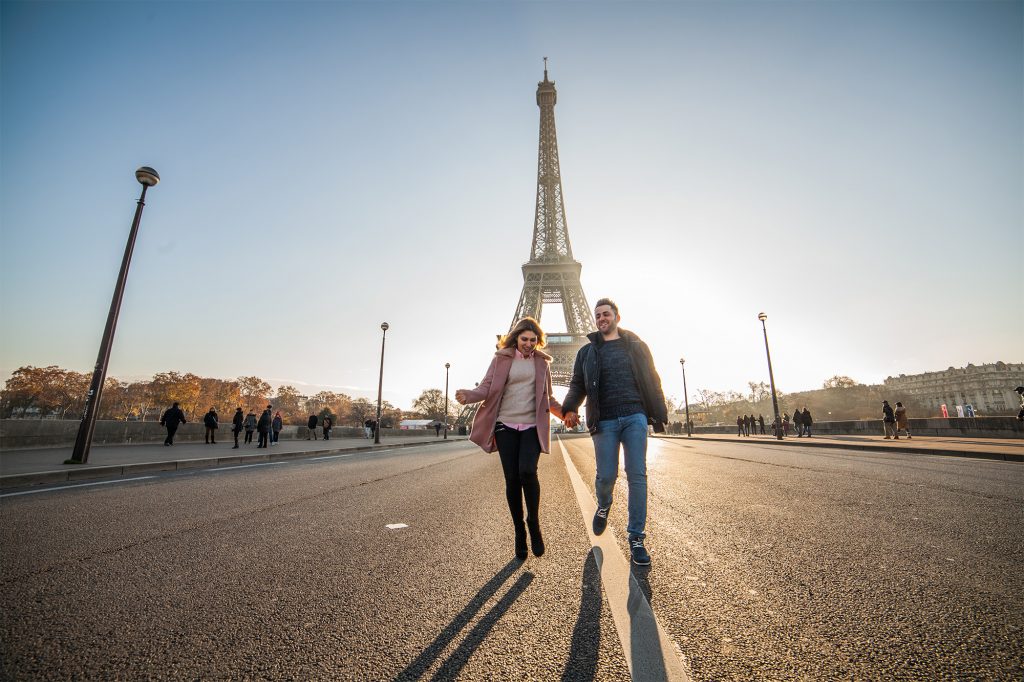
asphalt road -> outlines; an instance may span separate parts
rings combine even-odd
[[[465,442],[446,445],[197,471],[0,497],[0,677],[7,679],[130,678],[527,679],[628,680],[627,663],[560,451],[541,460],[542,520],[549,552],[522,564],[514,560],[498,461]],[[1024,676],[1024,581],[1021,576],[1024,509],[1024,464],[947,457],[862,453],[765,445],[652,441],[649,458],[651,567],[633,573],[694,679],[935,679],[940,677],[1010,679]],[[587,437],[562,441],[584,481],[593,486],[593,449]],[[620,481],[609,527],[625,556],[625,481]]]

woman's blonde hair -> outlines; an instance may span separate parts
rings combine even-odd
[[[546,344],[546,336],[540,326],[538,321],[531,317],[525,317],[518,321],[510,332],[501,338],[498,343],[498,348],[516,348],[518,337],[523,331],[532,331],[537,335],[538,339],[536,347],[538,349],[543,348]]]

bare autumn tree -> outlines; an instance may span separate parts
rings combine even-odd
[[[837,388],[849,388],[860,385],[857,381],[848,376],[842,375],[836,375],[824,381],[823,386],[824,389]]]
[[[288,385],[283,385],[278,388],[276,396],[271,399],[271,403],[276,411],[281,411],[283,422],[289,424],[299,424],[303,423],[302,404],[303,397],[294,386]]]
[[[248,412],[252,412],[259,415],[268,403],[271,387],[269,383],[255,376],[239,377],[237,380],[243,409]]]
[[[358,398],[351,401],[349,412],[346,417],[347,421],[350,425],[355,425],[362,426],[367,419],[376,419],[376,403],[371,403],[365,398]]]
[[[433,388],[423,390],[418,398],[414,400],[412,405],[414,410],[422,414],[427,418],[433,420],[444,421],[445,411],[445,397],[443,393],[440,389]],[[449,399],[449,411],[452,412],[452,405],[455,401]]]

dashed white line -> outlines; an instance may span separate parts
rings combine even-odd
[[[42,489],[0,494],[0,498],[7,497],[59,491],[72,488],[103,485],[150,479],[156,478],[156,476],[145,476],[141,477],[123,478],[113,480],[69,485]]]
[[[243,465],[232,465],[224,467],[207,469],[204,471],[217,471],[234,470],[244,468],[260,467],[263,466],[288,464],[290,462],[266,462],[262,463]]]

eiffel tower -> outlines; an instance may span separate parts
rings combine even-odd
[[[581,264],[573,259],[565,218],[554,115],[557,96],[554,82],[548,80],[547,57],[544,57],[544,80],[538,83],[536,98],[540,111],[540,123],[536,209],[530,260],[522,266],[524,285],[510,329],[519,319],[529,316],[540,321],[544,304],[561,304],[567,332],[547,335],[548,347],[544,350],[552,356],[552,380],[555,385],[568,386],[577,350],[588,343],[586,334],[594,330],[592,314],[580,282]]]

